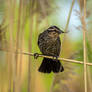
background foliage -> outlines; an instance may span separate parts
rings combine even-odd
[[[54,73],[48,74],[44,74],[40,73],[37,71],[39,66],[40,66],[42,59],[43,58],[39,58],[35,61],[34,58],[28,55],[19,54],[15,53],[10,53],[13,52],[19,51],[26,52],[30,52],[34,53],[36,52],[40,53],[37,44],[38,35],[50,26],[55,25],[64,30],[67,23],[68,15],[69,17],[69,12],[72,2],[72,0],[0,0],[0,52],[0,92],[39,92],[51,92],[84,92],[84,87],[83,70],[83,66],[82,64],[78,64],[61,61],[63,63],[65,70],[63,73],[53,74]],[[83,12],[83,6],[84,0],[75,0],[74,6],[73,6],[68,28],[67,30],[70,31],[66,34],[62,47],[62,52],[60,56],[60,57],[83,61],[83,38],[82,31],[81,15]],[[91,28],[92,30],[92,11],[91,13],[92,6],[92,2],[91,0],[87,0],[87,7],[86,26],[87,30],[86,34],[87,62],[92,62],[92,38],[91,40],[92,33]],[[92,68],[91,66],[87,66],[87,78],[88,92],[92,92],[92,86],[91,88],[92,82],[92,76],[91,72]],[[61,35],[61,42],[63,39],[64,35]],[[9,50],[8,52],[6,51]]]

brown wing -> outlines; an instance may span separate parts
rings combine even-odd
[[[60,43],[60,38],[58,37],[56,41],[53,42],[46,34],[47,33],[41,33],[38,38],[38,45],[40,49],[41,52],[45,55],[58,56],[59,56],[60,52],[61,42]]]
[[[41,33],[38,38],[38,45],[39,47],[41,52],[43,52],[43,48],[44,48],[46,43],[45,39],[44,35],[45,37],[44,33]]]

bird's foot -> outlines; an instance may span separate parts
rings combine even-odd
[[[53,59],[58,60],[58,57],[57,56],[53,56]]]
[[[38,53],[34,53],[34,59],[36,59],[40,56],[39,55]]]
[[[53,56],[53,58],[57,63],[58,59],[58,56]]]
[[[58,61],[58,56],[56,56],[56,61]]]

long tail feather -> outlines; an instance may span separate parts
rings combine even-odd
[[[64,71],[64,69],[62,65],[59,60],[55,60],[47,58],[44,58],[41,65],[38,70],[40,71],[38,72],[49,73],[52,71],[55,73],[62,72]]]

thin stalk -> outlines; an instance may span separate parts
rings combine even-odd
[[[8,25],[9,29],[9,40],[10,42],[9,47],[11,50],[12,51],[14,50],[12,49],[11,49],[13,45],[13,26],[14,28],[13,22],[14,16],[14,12],[12,6],[13,8],[13,3],[9,0],[7,2],[8,7],[7,5],[8,10],[9,10],[7,14],[8,14],[9,27]],[[11,53],[7,53],[8,59],[7,58],[8,62],[8,65],[9,69],[8,67],[9,75],[9,85],[8,92],[11,92],[11,88],[12,82],[11,83],[12,75],[12,70],[13,70],[15,69],[11,66],[15,64],[11,62],[14,62],[13,58],[13,54]],[[14,80],[14,77],[13,78]]]
[[[86,0],[84,0],[84,15],[82,19],[83,19],[82,24],[83,22],[83,43],[84,55],[84,84],[85,92],[87,92],[87,72],[86,59],[87,61],[86,54],[86,25],[85,21],[86,17]]]
[[[83,46],[84,50],[84,82],[85,92],[87,92],[87,72],[86,59],[86,47],[85,34],[85,29],[83,32],[83,44],[84,48]]]
[[[70,19],[72,11],[75,1],[76,0],[72,0],[72,2],[69,12],[66,25],[64,31],[65,33],[67,31]],[[63,44],[66,37],[66,34],[64,34],[63,39],[61,45],[63,48]],[[61,49],[60,56],[62,55],[62,50],[64,49]]]
[[[26,12],[25,14],[25,8],[26,8],[24,4],[24,1],[22,1],[21,4],[21,23],[22,21],[21,26],[20,39],[19,43],[20,42],[21,43],[20,48],[20,52],[22,52],[24,44],[23,41],[24,41],[23,37],[24,39],[24,32],[25,30],[24,29],[26,21],[25,18],[26,20],[25,16]],[[18,76],[19,82],[19,87],[18,88],[19,92],[21,92],[21,88],[22,86],[21,83],[22,85],[21,81],[22,83],[21,77],[22,79],[22,69],[23,61],[22,63],[23,58],[23,54],[20,54],[19,63],[19,72]]]
[[[33,25],[33,21],[34,23],[33,18],[33,14],[32,16],[33,10],[33,2],[35,1],[32,0],[31,2],[30,15],[30,23],[29,30],[30,28],[29,35],[30,33],[29,40],[28,47],[29,45],[28,49],[29,47],[29,52],[32,51],[32,37]],[[28,92],[31,92],[32,90],[32,84],[31,86],[32,82],[31,84],[32,78],[32,74],[31,70],[32,64],[31,66],[32,62],[32,59],[29,55],[28,68]]]
[[[79,64],[85,64],[83,63],[85,62],[76,60],[63,58],[58,58],[58,60],[68,62]],[[34,53],[24,52],[13,52],[8,50],[4,50],[2,51],[13,53],[18,54],[22,54],[30,56],[34,56]],[[56,59],[56,57],[48,56],[42,55],[40,53],[38,57],[43,57],[52,59]],[[91,66],[92,66],[92,63],[86,63],[86,65]],[[92,62],[91,60],[90,62]],[[1,50],[1,49],[0,48],[0,50]]]
[[[20,31],[21,25],[21,18],[22,6],[22,2],[24,1],[20,0],[19,5],[18,20],[18,24],[16,37],[16,42],[17,40],[16,45],[16,52],[19,48],[20,43],[19,45],[20,42],[20,37],[21,29]],[[18,55],[15,56],[16,60],[16,76],[17,74],[18,62]]]
[[[31,70],[31,63],[32,65],[31,61],[32,63],[32,59],[29,55],[28,68],[28,92],[31,92],[31,87],[32,89],[31,84],[31,73],[32,75]],[[30,24],[31,24],[30,32],[29,45],[29,51],[33,50],[32,49],[32,19]]]
[[[20,48],[20,52],[22,52],[23,48],[23,44],[24,32],[25,22],[25,18],[24,11],[23,2],[22,5],[22,17],[21,15],[23,22],[22,20],[22,25],[20,37],[20,41],[21,45]],[[21,80],[22,67],[22,54],[20,55],[19,66],[19,74],[18,74]]]
[[[23,0],[20,0],[19,5],[18,18],[18,23],[17,27],[18,25],[17,29],[16,40],[16,53],[20,45],[19,42],[20,44],[20,38],[21,28],[20,30],[21,26],[21,16],[22,8],[22,4]],[[17,79],[17,75],[18,63],[18,54],[15,54],[16,63],[15,67],[16,65],[15,70],[16,68],[15,73],[15,75],[16,77],[14,85],[15,84],[13,87],[15,90],[14,92],[18,91],[18,87],[17,82],[19,81],[16,80]]]
[[[75,2],[75,0],[72,0],[72,3],[70,9],[68,16],[67,22],[66,25],[64,32],[66,32],[68,28],[69,23],[72,12],[73,7]]]

